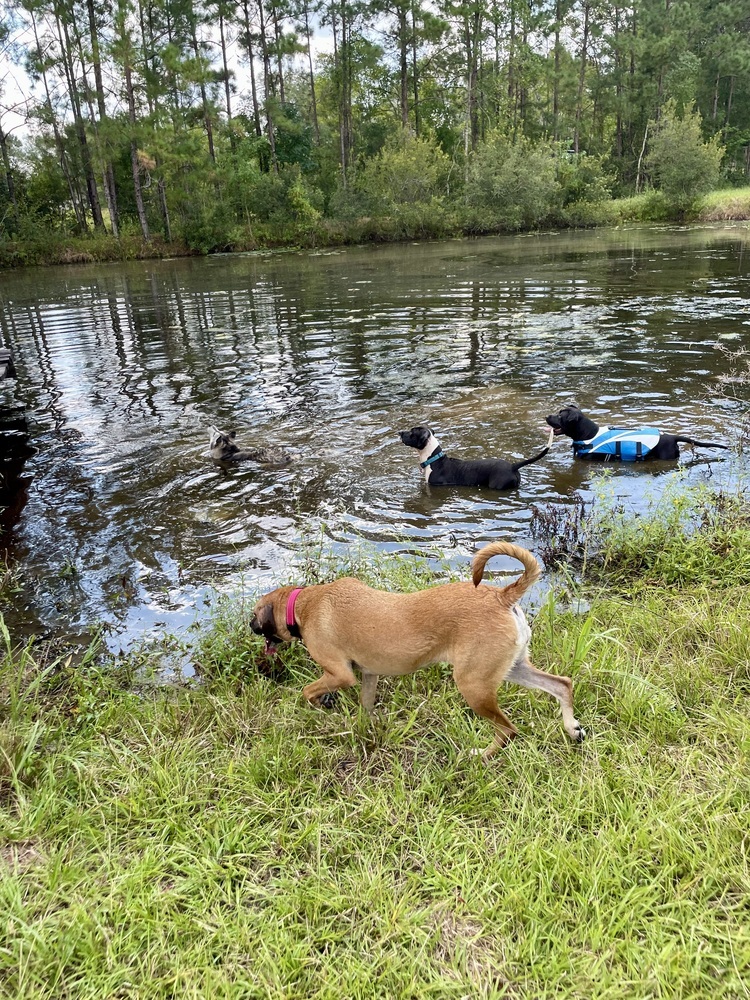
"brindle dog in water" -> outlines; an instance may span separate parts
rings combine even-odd
[[[209,446],[209,454],[214,461],[231,464],[247,461],[253,461],[261,464],[274,465],[286,465],[292,462],[294,455],[280,447],[266,447],[246,449],[241,449],[235,442],[236,431],[224,432],[215,427],[211,427],[211,434]]]

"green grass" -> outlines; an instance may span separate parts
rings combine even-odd
[[[692,221],[705,222],[744,221],[750,219],[750,187],[721,189],[714,191],[696,200],[695,204],[688,213],[679,213],[656,191],[647,191],[639,195],[614,199],[610,206],[614,222],[643,222]]]
[[[750,216],[750,187],[744,187],[722,190],[713,192],[702,199],[702,204],[699,214],[699,221],[749,220]]]
[[[678,586],[708,584],[722,589],[750,584],[750,502],[743,492],[732,493],[703,487],[686,490],[679,476],[652,501],[648,517],[634,519],[623,512],[612,493],[605,494],[611,476],[604,473],[601,482],[601,495],[595,509],[584,523],[580,540],[586,552],[583,557],[586,575],[591,582],[599,579],[632,595],[656,583],[666,586]]]
[[[487,724],[467,710],[443,666],[381,684],[377,717],[366,719],[350,691],[332,712],[310,710],[299,689],[316,671],[298,644],[288,648],[286,681],[280,686],[257,675],[258,640],[247,630],[249,605],[227,604],[195,654],[212,678],[197,686],[154,687],[125,668],[89,660],[80,666],[7,647],[0,668],[0,996],[19,998],[484,998],[741,998],[750,993],[750,768],[750,590],[737,574],[716,577],[713,564],[667,583],[662,568],[644,564],[633,597],[619,576],[613,591],[599,575],[588,614],[575,616],[551,597],[536,617],[532,649],[537,665],[574,676],[576,712],[590,736],[582,746],[568,744],[553,700],[508,687],[499,698],[523,735],[486,766],[467,751],[488,742]],[[727,553],[748,559],[745,528],[717,505]],[[403,564],[391,558],[374,576],[408,586]],[[619,541],[609,548],[609,569],[626,564]],[[416,561],[408,574],[414,585],[426,585],[424,568]],[[714,530],[699,520],[692,533]]]

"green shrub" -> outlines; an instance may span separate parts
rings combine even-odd
[[[618,222],[638,222],[663,221],[669,219],[669,207],[663,195],[659,192],[649,190],[641,194],[626,198],[616,199],[613,203],[613,209]]]
[[[611,191],[612,179],[605,170],[603,158],[582,153],[576,155],[564,153],[558,160],[557,171],[557,180],[560,187],[560,199],[563,207],[580,203],[601,203],[611,199]]]
[[[298,166],[281,168],[278,174],[271,172],[258,174],[249,186],[248,200],[251,213],[254,218],[262,222],[284,223],[294,221],[312,221],[320,217],[323,206],[323,197],[321,192],[307,183]]]
[[[618,214],[613,202],[609,201],[594,202],[590,201],[579,201],[566,206],[560,210],[558,221],[560,225],[578,228],[591,227],[605,225],[615,225],[618,220]]]
[[[372,209],[372,201],[366,192],[357,189],[356,185],[349,185],[345,187],[339,185],[331,196],[328,206],[328,212],[332,218],[342,220],[353,220],[369,216]]]
[[[560,188],[555,175],[556,171],[552,147],[547,144],[533,145],[527,138],[512,143],[502,134],[496,133],[477,149],[470,164],[466,194],[470,226],[478,230],[496,227],[512,230],[535,227],[550,216],[559,197]]]
[[[657,188],[672,207],[683,213],[692,207],[698,198],[713,189],[718,182],[721,161],[725,152],[716,135],[705,143],[702,136],[700,114],[694,110],[686,110],[682,116],[678,115],[675,102],[671,100],[664,108],[660,120],[655,124],[650,143],[650,151],[646,161]]]
[[[419,139],[408,133],[403,133],[390,140],[377,156],[365,162],[356,178],[356,188],[373,209],[387,214],[395,205],[433,204],[444,193],[450,165],[449,159],[431,139]]]

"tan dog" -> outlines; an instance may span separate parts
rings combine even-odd
[[[319,705],[326,695],[356,684],[353,665],[362,672],[361,703],[369,711],[373,708],[378,676],[406,675],[435,662],[452,663],[455,683],[472,710],[494,723],[495,741],[483,752],[486,760],[518,732],[496,703],[499,685],[506,680],[551,694],[561,703],[564,728],[571,739],[579,743],[586,735],[573,713],[571,678],[549,674],[535,668],[528,659],[529,627],[517,601],[542,573],[536,558],[524,548],[502,541],[484,546],[472,559],[472,583],[449,583],[413,593],[397,594],[376,590],[355,579],[345,578],[304,588],[280,587],[261,598],[256,604],[250,628],[264,637],[271,652],[277,643],[299,637],[323,671],[323,676],[305,687],[303,693],[310,703]],[[523,575],[503,588],[480,585],[487,560],[499,554],[512,556],[525,566]]]

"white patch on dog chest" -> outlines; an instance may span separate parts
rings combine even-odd
[[[440,449],[440,445],[434,434],[430,434],[429,438],[425,445],[418,453],[418,457],[420,464],[425,463],[435,451]],[[425,482],[428,484],[433,466],[429,464],[423,467],[425,478]]]

